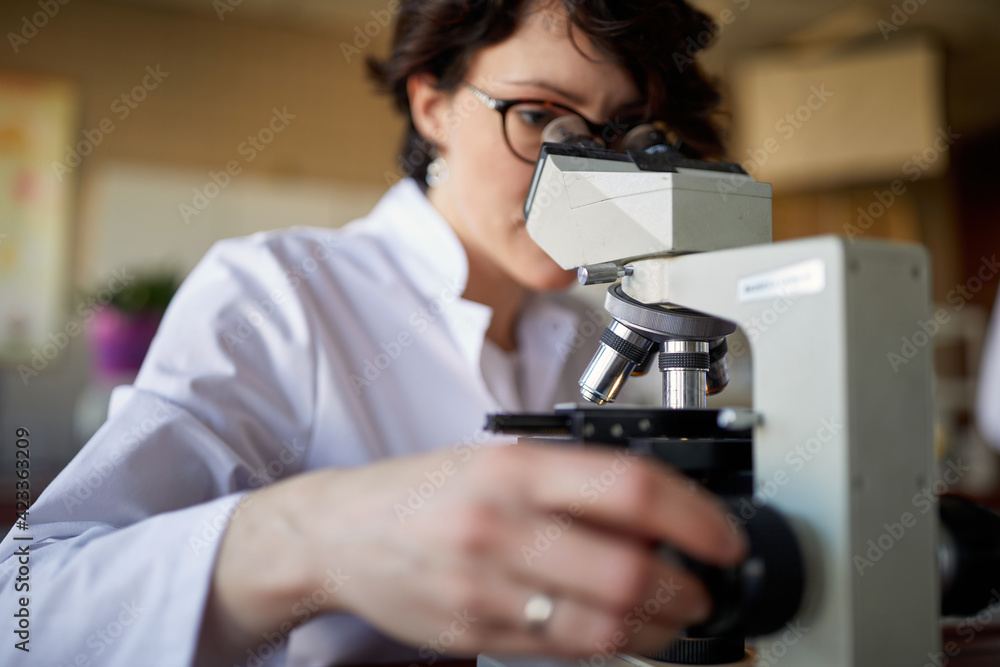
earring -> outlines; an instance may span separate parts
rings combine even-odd
[[[438,155],[427,167],[425,179],[429,187],[434,188],[438,187],[446,183],[450,176],[449,166],[443,156]]]

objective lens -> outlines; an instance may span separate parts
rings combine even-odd
[[[646,360],[656,343],[638,334],[616,319],[602,334],[599,347],[579,382],[581,393],[585,399],[599,405],[614,401],[623,384],[637,366],[641,366]]]
[[[662,373],[663,406],[678,409],[706,407],[707,385],[707,376],[710,366],[709,343],[705,341],[669,340],[663,344],[663,348],[659,355],[659,367]]]
[[[709,352],[710,356],[710,366],[707,377],[707,391],[708,395],[713,395],[722,391],[729,384],[729,379],[728,364],[726,358],[728,351],[728,345],[725,337],[711,343]]]

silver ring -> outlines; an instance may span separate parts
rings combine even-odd
[[[539,593],[532,596],[527,602],[524,608],[524,618],[529,628],[533,631],[541,631],[553,615],[554,609],[554,600],[548,595]]]

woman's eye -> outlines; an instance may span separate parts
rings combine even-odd
[[[527,107],[516,109],[516,115],[521,122],[528,127],[540,130],[544,129],[551,121],[559,115],[551,110],[541,107]]]

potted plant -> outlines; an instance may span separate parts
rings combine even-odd
[[[90,337],[94,372],[97,377],[104,380],[120,379],[124,376],[134,376],[138,371],[168,304],[179,286],[179,280],[173,272],[138,273],[126,280],[111,281],[117,289],[105,289],[92,299],[94,313],[90,322]]]

